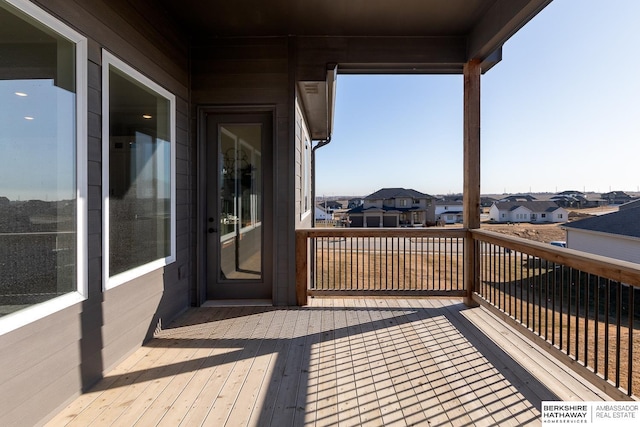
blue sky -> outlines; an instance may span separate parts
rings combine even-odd
[[[482,104],[481,119],[481,191],[485,194],[574,190],[601,192],[613,190],[638,191],[640,186],[640,35],[637,31],[640,14],[640,0],[555,0],[504,45],[502,61],[481,77]],[[405,187],[431,194],[457,193],[462,191],[462,107],[463,85],[461,76],[342,76],[338,78],[334,134],[330,145],[317,150],[317,196],[367,195],[383,187]]]
[[[7,197],[12,200],[61,200],[74,198],[76,193],[75,176],[75,158],[68,153],[74,153],[75,139],[75,121],[72,116],[75,109],[75,94],[54,85],[53,79],[34,79],[30,80],[0,80],[0,156],[0,197]],[[18,93],[26,94],[19,97]]]

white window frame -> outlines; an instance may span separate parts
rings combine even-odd
[[[237,194],[234,194],[233,213],[233,218],[234,223],[233,229],[229,232],[225,234],[220,236],[220,241],[225,242],[233,239],[238,231],[239,224],[240,218],[240,212],[238,211]],[[233,148],[234,152],[233,165],[234,170],[233,173],[236,174],[238,149],[240,142],[240,138],[236,135],[225,128],[221,126],[220,130],[221,134],[225,134],[229,138],[234,140],[234,146]],[[222,144],[219,140],[217,144]]]
[[[120,285],[131,281],[141,276],[164,267],[176,261],[176,96],[103,48],[102,53],[102,170],[103,230],[103,292]],[[170,207],[170,252],[169,256],[152,261],[110,277],[109,272],[110,249],[109,232],[109,151],[110,131],[109,102],[109,71],[111,66],[170,101],[170,106],[170,183],[171,202]]]
[[[258,204],[255,193],[251,195],[249,211],[250,219],[250,224],[243,227],[242,222],[243,218],[242,213],[243,208],[242,203],[242,199],[240,196],[240,211],[236,213],[238,220],[235,227],[240,227],[240,234],[246,233],[261,226],[263,221],[258,220]],[[243,139],[239,138],[237,142],[241,148],[245,148],[251,155],[250,162],[251,165],[257,165],[256,158],[260,157],[260,167],[262,170],[262,156],[261,151],[257,150]],[[240,165],[238,161],[235,162],[238,168]],[[234,172],[238,174],[239,170]],[[255,190],[254,186],[251,190]],[[262,191],[261,187],[260,191]]]
[[[304,157],[303,164],[304,186],[304,190],[303,209],[304,213],[310,213],[314,205],[313,201],[311,199],[311,163],[312,151],[311,144],[309,136],[305,126],[304,133],[303,141]]]
[[[310,215],[315,206],[315,202],[312,198],[311,166],[312,160],[312,143],[307,126],[306,120],[298,101],[296,99],[296,118],[299,119],[299,128],[296,128],[296,136],[300,149],[300,199],[299,203],[300,209],[300,220],[303,221]]]
[[[87,190],[88,186],[87,169],[87,60],[87,38],[82,35],[29,1],[25,0],[3,0],[5,4],[12,6],[17,10],[29,16],[71,42],[75,44],[76,102],[76,143],[75,147],[76,163],[76,215],[77,248],[76,259],[77,290],[23,309],[0,318],[0,335],[7,333],[69,307],[87,299],[88,291],[88,271]]]

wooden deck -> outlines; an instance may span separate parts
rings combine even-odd
[[[89,392],[81,396],[50,421],[51,426],[100,426],[105,425],[138,426],[353,426],[538,425],[541,402],[545,400],[601,400],[609,398],[560,365],[482,308],[469,309],[456,300],[434,299],[315,299],[306,307],[224,307],[192,309],[123,362]]]

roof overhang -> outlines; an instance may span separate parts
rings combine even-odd
[[[226,2],[215,0],[157,0],[153,6],[162,5],[170,19],[175,21],[191,39],[201,41],[209,39],[287,37],[290,41],[290,51],[298,92],[310,124],[312,139],[327,139],[331,134],[334,97],[336,72],[348,74],[462,74],[464,66],[471,60],[480,60],[482,73],[490,69],[502,59],[502,47],[507,40],[553,0],[385,0],[378,1],[356,0],[347,1],[253,0]],[[142,3],[152,0],[136,0]]]
[[[345,60],[327,61],[339,64],[341,72],[424,72],[428,73],[451,72],[461,73],[463,64],[472,59],[482,60],[484,72],[500,58],[502,45],[524,25],[553,0],[385,0],[373,2],[364,0],[339,1],[261,0],[246,0],[235,2],[225,2],[214,0],[157,0],[163,5],[171,19],[175,20],[193,39],[251,37],[284,37],[292,36],[301,38],[338,40],[338,45],[329,42],[338,49],[332,52]]]
[[[326,75],[325,81],[297,81],[297,88],[298,97],[303,105],[310,134],[311,140],[326,140],[330,138],[333,130],[333,122],[335,107],[336,88],[337,78],[337,66],[334,64],[327,66]]]

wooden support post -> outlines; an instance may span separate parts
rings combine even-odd
[[[296,233],[295,253],[296,261],[296,301],[298,306],[304,306],[308,304],[307,296],[308,282],[308,234],[301,230],[297,230]]]
[[[464,143],[464,171],[463,208],[463,225],[468,230],[480,228],[480,80],[481,72],[479,59],[472,59],[464,65],[464,131],[463,135]],[[475,262],[476,256],[476,247],[469,232],[465,242],[464,255],[464,272],[466,296],[465,304],[469,306],[475,305],[472,298],[479,278],[479,264]]]

